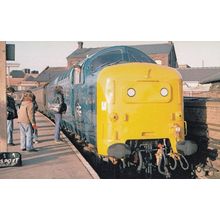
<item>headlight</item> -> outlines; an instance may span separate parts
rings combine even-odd
[[[166,88],[162,88],[160,92],[160,94],[164,97],[166,97],[168,94],[168,90]]]
[[[127,95],[130,97],[132,97],[136,95],[136,93],[135,89],[131,88],[129,88],[127,92]]]

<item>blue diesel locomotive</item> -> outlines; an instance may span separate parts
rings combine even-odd
[[[144,171],[151,174],[153,169],[156,167],[160,173],[168,177],[178,164],[184,169],[188,169],[189,165],[185,157],[194,154],[198,147],[193,143],[185,140],[186,129],[184,121],[183,108],[182,83],[182,79],[179,73],[174,69],[167,67],[158,65],[149,57],[142,52],[134,48],[123,46],[115,46],[100,51],[90,56],[80,63],[81,67],[80,73],[76,73],[73,67],[61,74],[44,88],[39,88],[34,91],[39,105],[39,109],[47,115],[53,118],[53,112],[49,111],[48,105],[51,101],[53,96],[53,92],[56,85],[62,86],[67,107],[67,112],[63,115],[62,126],[70,132],[76,134],[93,148],[98,156],[107,157],[115,164],[119,161],[123,161],[123,167],[135,166],[138,172]]]

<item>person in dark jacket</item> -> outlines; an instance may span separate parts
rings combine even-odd
[[[60,137],[61,122],[62,118],[62,112],[63,114],[66,110],[66,104],[64,102],[63,88],[60,86],[56,86],[54,92],[55,95],[53,101],[52,99],[52,104],[56,104],[60,106],[58,112],[54,112],[55,118],[55,130],[54,137],[55,143],[61,143],[62,141]]]
[[[15,103],[15,101],[13,97],[13,92],[14,94],[15,90],[13,87],[8,87],[6,91],[7,93],[7,144],[10,146],[14,146],[15,144],[13,142],[13,129],[14,125],[13,124],[13,120],[18,117],[16,108]]]

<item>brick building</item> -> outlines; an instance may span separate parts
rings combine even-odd
[[[30,71],[30,69],[25,69],[23,70],[12,70],[9,75],[6,76],[7,86],[11,86],[17,90],[24,90],[33,88],[37,86],[36,79],[39,76],[38,71]]]
[[[51,67],[47,66],[39,75],[36,79],[36,81],[38,84],[38,86],[42,86],[50,82],[56,78],[59,74],[61,74],[67,70],[67,67]]]
[[[16,90],[18,90],[19,85],[24,79],[25,75],[24,71],[20,70],[12,70],[8,76],[7,74],[7,86],[11,86]]]
[[[181,73],[183,80],[183,84],[184,96],[204,96],[215,97],[220,96],[219,93],[220,89],[219,88],[217,93],[216,86],[219,84],[220,80],[220,67],[195,67],[191,68],[180,68],[176,69]]]
[[[163,65],[164,65],[176,68],[178,67],[178,64],[174,45],[172,41],[167,42],[169,43],[158,44],[146,45],[142,45],[130,46],[132,47],[140,50],[157,62],[158,64]],[[93,54],[107,47],[93,48],[83,48],[83,42],[78,42],[78,48],[72,53],[67,57],[67,62],[68,68],[78,63],[84,59],[88,56]]]

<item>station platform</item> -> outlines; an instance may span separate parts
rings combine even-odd
[[[20,133],[19,126],[17,120],[14,120],[14,129],[13,136],[15,146],[8,146],[8,152],[17,152],[21,153],[22,157],[22,167],[14,167],[0,168],[0,179],[99,179],[98,175],[75,147],[63,133],[61,132],[62,143],[54,143],[54,123],[47,118],[39,112],[36,115],[36,120],[38,128],[38,137],[39,143],[33,145],[39,151],[35,152],[31,152],[21,151],[20,146]]]

